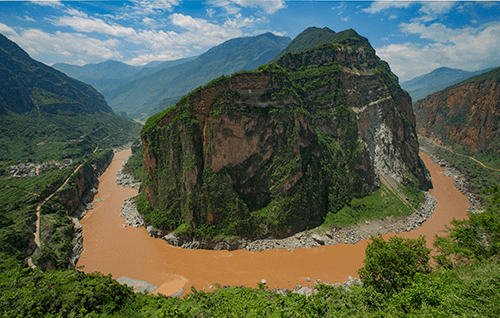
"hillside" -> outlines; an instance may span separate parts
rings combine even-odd
[[[104,92],[107,101],[115,111],[125,111],[129,113],[145,112],[149,113],[150,108],[155,107],[157,103],[165,99],[178,97],[183,95],[198,86],[202,85],[223,74],[227,75],[244,70],[254,70],[259,66],[266,63],[286,46],[290,42],[289,38],[276,36],[270,33],[257,36],[231,39],[211,49],[193,61],[171,67],[120,86],[110,91]]]
[[[44,64],[34,60],[15,43],[0,34],[0,131],[0,160],[38,160],[55,159],[63,157],[76,158],[97,145],[98,140],[121,130],[121,132],[100,143],[105,147],[133,140],[139,129],[139,125],[114,114],[102,95],[89,85],[76,80]]]
[[[418,101],[415,106],[415,111],[417,118],[417,127],[418,133],[440,144],[454,147],[457,146],[473,152],[479,152],[483,151],[496,153],[500,152],[500,68],[491,71],[468,79],[460,83],[428,96],[424,99]]]
[[[20,114],[26,113],[33,110],[42,111],[53,114],[64,114],[71,115],[79,113],[112,112],[102,95],[89,85],[83,83],[73,79],[58,71],[44,64],[34,60],[16,44],[0,34],[0,114],[4,114],[8,110]]]
[[[407,189],[426,188],[430,186],[423,163],[418,156],[418,143],[414,128],[415,120],[409,95],[401,90],[387,64],[376,56],[374,50],[364,45],[364,37],[322,46],[296,54],[286,54],[276,62],[264,65],[254,72],[244,72],[215,80],[183,97],[175,106],[150,118],[141,132],[144,151],[144,190],[139,205],[148,222],[164,230],[176,230],[177,234],[212,238],[216,236],[280,237],[320,225],[328,213],[335,214],[352,200],[373,193],[387,179]]]
[[[453,69],[445,67],[436,69],[429,73],[401,83],[401,87],[407,91],[412,98],[412,101],[415,102],[431,94],[444,89],[447,87],[460,82],[468,78],[490,71],[492,69],[488,69],[471,72],[457,69]]]
[[[354,39],[359,44],[367,47],[372,48],[370,44],[366,38],[362,37],[354,30],[350,29],[343,31],[337,33],[326,27],[322,28],[310,27],[302,32],[279,53],[270,61],[272,62],[277,61],[282,56],[287,53],[295,53],[300,52],[317,47],[322,45]]]

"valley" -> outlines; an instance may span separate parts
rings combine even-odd
[[[0,307],[0,317],[241,317],[250,316],[295,317],[351,316],[359,317],[454,316],[493,316],[500,311],[500,125],[500,68],[483,67],[478,72],[442,67],[401,84],[392,65],[378,56],[389,53],[352,29],[336,32],[327,27],[308,27],[292,39],[282,32],[220,34],[216,42],[200,40],[183,52],[171,51],[167,61],[126,60],[116,51],[97,64],[42,63],[30,57],[45,52],[26,49],[21,28],[12,29],[0,22],[0,43]],[[116,50],[125,43],[108,39],[106,43]],[[139,36],[129,27],[126,31],[137,46]],[[175,23],[188,22],[176,13],[168,17]],[[173,41],[177,30],[167,34]],[[81,11],[77,19],[89,17]],[[211,19],[216,11],[206,10]],[[146,53],[141,59],[156,58]],[[155,21],[143,19],[144,26]],[[227,25],[236,24],[228,17]]]
[[[197,250],[183,249],[169,245],[164,240],[150,237],[144,227],[136,228],[129,226],[124,227],[125,219],[119,216],[124,199],[137,194],[135,189],[119,187],[116,183],[116,175],[126,157],[131,153],[127,150],[117,153],[108,169],[99,179],[99,188],[94,200],[94,208],[88,212],[81,222],[83,226],[84,248],[77,266],[84,266],[84,271],[90,273],[97,271],[112,275],[114,279],[124,276],[147,281],[172,293],[176,292],[182,287],[186,293],[192,285],[198,290],[210,290],[209,286],[220,285],[255,287],[264,278],[270,288],[290,288],[299,285],[312,286],[318,278],[322,282],[341,283],[348,280],[349,276],[358,278],[357,271],[363,264],[364,254],[368,239],[355,244],[340,244],[290,250],[265,250],[261,252],[241,250],[225,251]],[[466,197],[453,186],[453,178],[445,176],[443,168],[431,161],[427,155],[420,153],[431,174],[434,188],[429,191],[437,200],[434,213],[422,226],[415,230],[398,234],[399,237],[416,238],[420,235],[425,235],[428,239],[428,247],[432,248],[430,239],[443,230],[453,218],[464,219],[469,206]],[[396,235],[390,232],[385,238]],[[175,288],[166,289],[171,283]],[[311,282],[306,281],[307,277],[311,278]]]

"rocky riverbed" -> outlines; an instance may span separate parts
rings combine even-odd
[[[427,192],[424,192],[425,200],[420,209],[407,217],[387,217],[369,221],[365,221],[353,226],[345,227],[337,227],[328,231],[312,230],[301,232],[289,237],[280,239],[272,238],[253,240],[243,238],[204,240],[188,240],[177,235],[156,229],[150,226],[146,227],[150,236],[161,238],[171,245],[189,249],[203,249],[226,250],[245,249],[251,251],[261,251],[273,249],[283,249],[292,250],[298,248],[309,248],[340,243],[354,244],[375,235],[393,232],[398,234],[404,231],[411,231],[416,229],[432,215],[436,201],[434,197]],[[121,209],[121,217],[125,218],[125,226],[141,227],[146,225],[135,205],[135,196],[126,200]],[[126,187],[140,187],[140,183],[131,176],[124,173],[121,169],[116,178],[117,184]]]

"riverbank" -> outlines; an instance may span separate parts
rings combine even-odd
[[[301,248],[310,248],[341,243],[348,244],[355,244],[361,241],[380,234],[408,232],[415,230],[423,224],[432,214],[437,201],[429,192],[424,192],[424,201],[419,209],[409,216],[396,217],[392,216],[368,221],[363,221],[349,227],[335,227],[329,230],[325,231],[318,228],[297,233],[291,236],[279,239],[275,238],[270,238],[255,240],[251,240],[244,238],[225,239],[187,240],[172,232],[168,233],[161,231],[150,226],[146,228],[150,236],[162,239],[171,245],[185,249],[233,250],[242,249],[249,251],[279,250],[284,249],[289,251]],[[135,205],[135,196],[124,201],[120,216],[126,220],[124,226],[142,227],[146,225]],[[118,173],[116,179],[118,185],[139,189],[140,183],[130,175],[123,173],[123,167]]]
[[[244,286],[256,288],[258,283],[265,279],[270,289],[292,289],[297,286],[312,287],[317,280],[334,284],[349,281],[349,277],[358,278],[357,271],[363,265],[364,255],[368,240],[353,244],[340,243],[309,248],[266,250],[259,252],[240,249],[232,251],[194,250],[171,246],[164,241],[150,237],[144,227],[123,226],[125,222],[120,210],[125,199],[136,195],[138,190],[117,186],[116,176],[122,165],[124,159],[130,155],[129,150],[116,154],[108,170],[99,178],[100,184],[94,202],[94,208],[90,210],[81,222],[83,226],[84,250],[77,266],[84,266],[84,271],[89,273],[98,271],[106,275],[111,274],[114,279],[124,276],[149,282],[156,286],[162,286],[167,290],[171,285],[189,292],[189,286],[193,286],[198,290],[208,290],[217,283],[223,286]],[[426,235],[428,239],[427,247],[432,248],[432,237],[453,220],[465,218],[468,206],[465,196],[453,187],[453,179],[445,176],[442,168],[431,161],[425,154],[422,158],[429,169],[433,179],[434,188],[428,192],[438,200],[434,212],[418,229],[408,232],[402,232],[397,236],[415,238],[421,235]],[[384,235],[386,239],[397,234],[392,233]]]

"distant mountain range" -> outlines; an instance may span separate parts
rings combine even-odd
[[[466,79],[492,70],[492,68],[471,72],[458,69],[454,69],[445,67],[436,69],[429,73],[415,78],[411,80],[400,83],[400,86],[408,92],[412,98],[413,102],[415,102],[433,93],[437,92]]]
[[[196,56],[192,57],[171,61],[153,61],[144,66],[140,67],[131,66],[125,63],[111,60],[95,64],[89,64],[82,66],[74,65],[63,63],[55,63],[52,67],[64,73],[69,76],[89,84],[101,92],[104,90],[110,90],[120,85],[130,81],[156,72],[169,67],[192,61],[198,57]]]
[[[244,70],[253,70],[270,60],[284,48],[290,42],[290,38],[278,36],[271,33],[267,33],[252,37],[245,37],[232,39],[214,47],[194,60],[167,68],[160,71],[132,81],[110,90],[102,91],[112,109],[119,111],[125,111],[129,113],[143,113],[152,114],[151,110],[155,108],[159,102],[165,99],[177,99],[197,87],[205,84],[213,79],[223,75],[227,75]]]
[[[15,160],[30,157],[40,159],[44,156],[52,159],[56,156],[62,156],[67,150],[68,157],[77,148],[81,150],[86,147],[75,146],[76,141],[95,147],[95,143],[107,136],[120,131],[120,136],[127,138],[138,133],[139,125],[115,114],[106,102],[103,96],[91,86],[72,78],[61,72],[33,59],[16,44],[0,34],[0,160]]]

